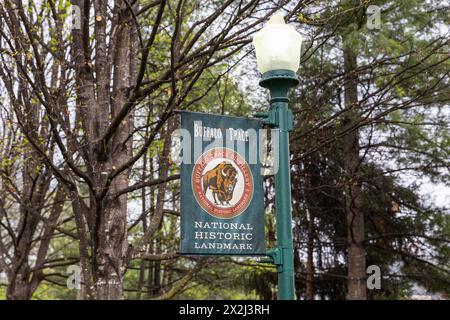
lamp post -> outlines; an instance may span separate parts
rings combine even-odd
[[[278,162],[277,171],[275,175],[275,201],[277,233],[277,243],[276,248],[269,250],[266,254],[271,258],[267,261],[276,264],[278,275],[278,299],[283,300],[295,300],[294,267],[294,255],[292,233],[292,215],[289,144],[289,132],[293,127],[293,116],[288,107],[288,92],[291,87],[296,86],[299,82],[296,73],[299,67],[302,37],[293,27],[286,25],[283,17],[277,13],[271,17],[266,27],[254,35],[253,42],[256,52],[258,70],[263,74],[259,85],[270,90],[271,98],[271,107],[268,113],[254,115],[265,119],[265,122],[274,127],[278,128],[279,136],[278,154],[274,159]]]

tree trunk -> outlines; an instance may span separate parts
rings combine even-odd
[[[29,257],[33,246],[33,237],[38,226],[39,221],[37,217],[42,209],[45,199],[45,195],[48,189],[49,183],[46,177],[46,172],[42,167],[37,160],[38,156],[35,150],[27,143],[24,152],[22,156],[23,166],[21,174],[23,185],[20,195],[20,205],[19,209],[20,215],[19,223],[17,227],[17,235],[14,247],[14,254],[8,276],[7,298],[11,300],[26,300],[30,299],[33,292],[31,280],[32,275]],[[20,82],[22,98],[23,98],[26,110],[24,122],[25,129],[29,132],[33,139],[37,138],[39,127],[38,105],[29,102],[29,95],[24,84]]]
[[[102,215],[102,222],[100,226],[99,243],[97,261],[99,267],[96,279],[97,297],[101,299],[123,299],[123,276],[126,266],[128,245],[126,220],[127,216],[127,195],[125,194],[113,199],[106,197],[99,204],[104,211]],[[117,37],[114,64],[114,78],[111,109],[112,118],[116,117],[128,100],[128,89],[135,83],[135,75],[137,36],[130,12],[127,10],[119,24],[121,24],[121,30]],[[122,166],[129,161],[132,155],[132,139],[128,139],[133,129],[133,116],[131,112],[122,122],[113,137],[108,158],[108,168],[113,171]],[[111,182],[111,190],[113,194],[129,186],[130,169],[126,169]]]
[[[12,267],[8,278],[9,278],[7,290],[7,300],[29,300],[31,297],[31,286],[28,280],[30,276],[29,268],[27,264],[22,257],[18,256],[13,263],[16,264]]]
[[[136,84],[137,46],[137,30],[131,13],[126,3],[121,1],[117,2],[114,11],[118,11],[116,25],[117,29],[109,40],[107,36],[107,1],[98,0],[92,2],[95,13],[95,62],[91,63],[88,51],[83,44],[88,43],[89,26],[87,19],[82,19],[81,31],[73,30],[74,38],[74,57],[77,73],[77,88],[79,117],[89,143],[86,154],[88,166],[88,174],[92,184],[89,194],[89,205],[85,206],[77,190],[72,193],[74,208],[80,240],[80,260],[84,279],[83,290],[85,294],[84,298],[107,299],[123,299],[123,277],[128,259],[129,249],[127,238],[127,195],[113,196],[119,191],[129,186],[130,168],[126,165],[132,157],[132,139],[130,138],[134,125],[132,111],[119,123],[108,140],[103,140],[105,133],[111,125],[109,119],[115,119],[129,101],[130,89]],[[90,3],[78,1],[75,4],[80,6],[83,18],[90,10]],[[133,5],[133,10],[137,12],[138,0]],[[127,168],[116,173],[119,168]]]
[[[145,279],[146,269],[148,262],[143,259],[140,263],[139,272],[139,276],[137,286],[136,296],[136,300],[140,300],[142,295],[142,290],[144,286]],[[142,225],[142,229],[144,233],[147,231],[147,205],[146,190],[144,187],[141,191],[141,203],[142,207],[141,211]],[[148,173],[147,168],[147,153],[145,153],[143,157],[142,179],[143,181]],[[147,254],[149,252],[150,245],[147,248]],[[148,128],[146,128],[146,134],[148,134]]]
[[[312,212],[309,212],[308,229],[307,253],[307,257],[306,272],[307,272],[306,279],[306,300],[314,300],[314,260],[313,256],[314,234],[314,216]]]
[[[366,299],[366,285],[365,281],[366,273],[366,267],[364,241],[364,216],[361,210],[361,187],[358,178],[358,170],[360,162],[359,151],[359,133],[358,129],[352,129],[343,139],[344,164],[345,178],[345,206],[347,225],[347,253],[348,257],[347,292],[347,300],[361,300]],[[358,104],[358,94],[357,90],[358,80],[358,76],[356,72],[357,64],[357,57],[352,45],[344,41],[344,45],[345,91],[345,109],[344,128],[349,129],[356,125],[359,121]]]

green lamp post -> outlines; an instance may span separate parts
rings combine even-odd
[[[299,81],[296,72],[299,68],[302,37],[293,27],[286,25],[283,17],[277,13],[271,17],[267,25],[254,35],[253,42],[255,47],[258,69],[262,74],[261,86],[270,90],[271,98],[271,107],[268,113],[255,115],[265,119],[266,123],[278,129],[279,133],[279,143],[278,148],[273,148],[279,152],[275,157],[277,162],[275,177],[275,202],[277,233],[277,243],[276,248],[270,250],[266,253],[270,260],[265,261],[276,264],[278,275],[278,299],[283,300],[295,300],[294,265],[294,254],[292,234],[292,213],[289,145],[289,132],[293,127],[293,116],[288,107],[288,92],[290,88],[297,85]]]

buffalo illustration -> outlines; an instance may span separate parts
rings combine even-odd
[[[226,204],[231,206],[230,201],[233,196],[234,189],[236,185],[237,181],[237,171],[230,162],[223,161],[212,169],[208,171],[204,174],[202,178],[203,188],[203,193],[206,195],[208,188],[212,191],[213,198],[216,205],[220,203],[222,205]]]

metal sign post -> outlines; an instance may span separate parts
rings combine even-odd
[[[275,158],[278,162],[277,171],[275,177],[275,201],[277,233],[277,244],[276,248],[268,251],[269,261],[275,264],[277,268],[279,289],[278,296],[280,300],[295,300],[294,256],[292,232],[292,216],[291,193],[290,166],[289,139],[289,132],[293,127],[293,117],[291,112],[288,107],[288,92],[290,88],[298,84],[299,81],[295,72],[288,70],[275,70],[264,73],[260,82],[261,86],[270,90],[271,96],[271,108],[269,113],[256,115],[266,120],[266,123],[279,129],[279,134],[278,157]]]

